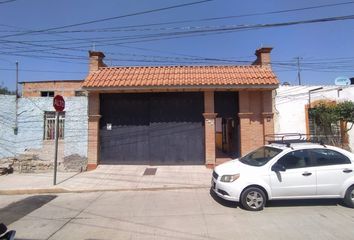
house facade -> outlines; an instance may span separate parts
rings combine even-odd
[[[99,164],[147,164],[151,165],[170,164],[204,164],[209,167],[215,166],[219,153],[230,156],[239,156],[265,143],[264,136],[274,133],[273,112],[273,93],[279,83],[270,66],[270,56],[271,48],[261,48],[256,51],[257,58],[253,65],[241,66],[182,66],[108,67],[103,62],[105,55],[101,52],[90,51],[90,70],[81,88],[88,92],[88,169],[93,169]]]
[[[0,158],[29,154],[36,159],[52,161],[54,153],[54,110],[52,105],[53,97],[58,94],[63,95],[66,102],[65,111],[60,115],[59,128],[59,161],[77,160],[88,169],[94,169],[100,164],[192,165],[204,165],[212,167],[221,161],[242,155],[265,143],[265,135],[274,133],[273,108],[274,91],[279,83],[270,66],[270,56],[271,48],[261,48],[256,51],[256,59],[252,65],[236,66],[181,66],[107,67],[104,63],[104,54],[100,52],[90,51],[89,75],[82,81],[69,80],[61,81],[22,82],[22,97],[16,100],[16,96],[0,96],[0,115],[6,122],[0,121],[2,138],[0,143]]]
[[[55,131],[55,111],[53,105],[53,96],[59,94],[63,95],[66,103],[65,110],[59,114],[59,124],[58,161],[62,170],[74,170],[85,169],[87,164],[88,124],[88,117],[87,113],[88,103],[84,92],[81,90],[82,80],[75,81],[70,80],[67,81],[22,82],[22,96],[16,99],[15,95],[0,95],[0,160],[13,164],[19,168],[14,170],[30,172],[40,170],[46,170],[53,167]]]
[[[275,133],[302,133],[317,136],[313,123],[309,117],[308,110],[321,102],[334,104],[346,101],[354,101],[354,85],[341,86],[331,85],[318,85],[314,86],[281,86],[276,90],[275,105]],[[354,151],[354,128],[346,133],[339,124],[333,128],[332,131],[333,135],[330,140],[330,145],[337,145],[342,146],[339,142],[348,141],[343,143],[349,146],[349,150]]]

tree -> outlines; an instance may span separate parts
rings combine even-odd
[[[9,89],[1,84],[0,85],[0,94],[14,95],[17,94],[13,91],[7,90]]]
[[[338,120],[337,112],[335,108],[336,108],[336,105],[331,104],[323,102],[322,102],[313,108],[309,109],[309,114],[311,118],[312,119],[313,119],[316,125],[324,135],[331,135],[333,134],[332,129],[332,124],[337,124]]]
[[[336,104],[334,103],[328,103],[322,102],[317,105],[309,110],[309,115],[311,119],[313,119],[320,132],[326,136],[330,136],[333,135],[332,129],[333,130],[332,126],[337,126],[340,122],[342,139],[341,142],[342,147],[349,148],[348,143],[348,136],[347,132],[353,128],[354,122],[354,103],[351,101],[345,101]],[[352,124],[348,129],[348,123]]]
[[[338,103],[336,107],[336,114],[339,120],[343,121],[344,124],[345,122],[345,128],[346,132],[350,131],[352,128],[354,124],[354,103],[351,101],[343,101],[345,102]],[[350,123],[351,123],[351,125],[348,129],[347,124]]]

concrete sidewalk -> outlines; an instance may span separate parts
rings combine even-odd
[[[135,165],[99,165],[97,169],[91,171],[79,173],[72,173],[58,172],[57,179],[57,185],[53,186],[53,172],[44,173],[18,174],[18,173],[0,176],[0,194],[23,194],[46,193],[84,192],[105,191],[148,190],[173,189],[182,189],[209,188],[212,171],[204,166],[157,166]],[[146,168],[156,168],[156,175],[143,175]]]

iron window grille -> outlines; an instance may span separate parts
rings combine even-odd
[[[44,114],[44,140],[55,140],[55,112],[53,111],[46,111]],[[62,140],[63,138],[64,140],[64,134],[65,116],[65,112],[59,112],[59,120],[58,139]]]

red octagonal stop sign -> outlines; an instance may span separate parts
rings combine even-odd
[[[56,95],[53,100],[53,105],[56,111],[59,112],[63,111],[65,108],[65,102],[64,98],[60,95]]]

